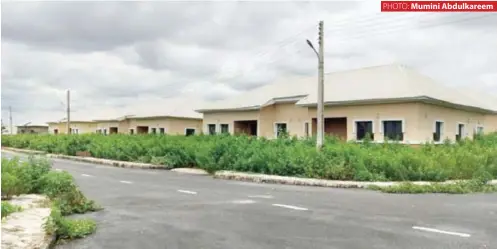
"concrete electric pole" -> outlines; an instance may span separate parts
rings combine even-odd
[[[324,103],[324,46],[324,39],[323,41],[324,33],[323,28],[324,24],[322,20],[319,23],[319,53],[315,48],[310,40],[307,40],[307,43],[315,53],[318,59],[318,84],[317,107],[317,137],[316,146],[319,151],[322,148],[324,140],[324,117],[323,113]]]
[[[11,136],[13,133],[13,129],[12,114],[12,109],[10,105],[9,108],[9,115],[10,131]]]
[[[70,92],[71,91],[67,90],[67,115],[66,119],[67,123],[66,126],[67,124],[67,134],[71,134],[70,119]]]
[[[324,33],[323,27],[325,22],[321,21],[319,23],[319,64],[318,69],[319,73],[318,78],[318,87],[317,110],[317,144],[316,144],[318,151],[322,148],[324,140],[324,116],[323,112],[324,106]]]

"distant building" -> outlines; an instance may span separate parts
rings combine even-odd
[[[17,134],[48,134],[49,128],[49,126],[47,125],[22,125],[16,127],[17,129]]]

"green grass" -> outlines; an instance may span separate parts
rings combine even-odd
[[[10,203],[7,201],[2,201],[1,204],[1,218],[2,218],[6,217],[12,213],[16,212],[20,212],[22,211],[22,207],[20,206],[14,205]]]
[[[2,173],[1,177],[2,183],[2,190],[1,188],[2,199],[8,200],[15,196],[23,194],[42,194],[48,197],[52,203],[52,211],[44,226],[47,233],[56,235],[57,238],[66,239],[80,238],[92,233],[96,230],[96,222],[87,219],[79,220],[75,220],[64,217],[72,214],[89,212],[101,209],[92,200],[88,200],[78,188],[72,176],[66,172],[57,172],[51,171],[51,164],[47,159],[30,157],[28,162],[21,163],[18,158],[10,159],[2,158]],[[17,209],[6,201],[2,201],[2,218]]]
[[[219,170],[231,170],[235,171],[336,180],[379,181],[443,181],[448,180],[471,179],[483,172],[497,179],[497,133],[466,140],[453,144],[448,143],[440,145],[427,144],[417,148],[395,143],[382,144],[362,143],[345,143],[331,137],[327,138],[322,153],[316,152],[314,139],[281,138],[276,140],[229,135],[203,136],[131,135],[114,135],[106,136],[94,134],[82,135],[19,135],[2,137],[2,146],[44,151],[51,153],[74,155],[79,151],[89,151],[93,157],[127,161],[161,164],[168,168],[187,167],[196,167],[212,172]]]

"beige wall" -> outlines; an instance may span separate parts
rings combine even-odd
[[[485,118],[485,126],[484,128],[485,132],[497,132],[497,114],[492,114],[494,115],[486,115]]]
[[[426,104],[419,104],[421,107],[419,115],[420,125],[419,124],[420,140],[431,140],[434,131],[435,121],[439,120],[443,122],[442,140],[447,138],[454,141],[458,130],[458,124],[461,123],[465,125],[464,137],[472,138],[476,127],[480,125],[486,128],[486,118],[484,114],[466,111],[450,108]]]
[[[20,134],[44,134],[48,133],[49,129],[49,128],[47,125],[46,127],[40,126],[32,126],[34,127],[26,126],[27,127],[22,126],[18,126],[17,129],[17,133]]]
[[[78,129],[78,134],[93,133],[95,133],[97,123],[87,122],[71,122],[71,129]],[[58,129],[58,134],[67,134],[66,122],[61,122],[59,123],[50,123],[49,126],[49,133],[53,134],[55,129]]]
[[[193,128],[196,130],[196,134],[200,133],[202,126],[202,119],[193,119],[179,118],[170,117],[166,118],[161,118],[139,119],[130,119],[119,122],[119,133],[129,133],[129,129],[134,129],[135,135],[137,132],[137,126],[145,126],[149,127],[149,134],[152,128],[156,128],[158,133],[160,128],[164,128],[166,134],[177,135],[185,135],[185,128]]]
[[[204,134],[208,134],[208,124],[216,124],[216,131],[220,133],[220,124],[229,124],[229,133],[232,134],[234,133],[234,121],[253,120],[259,120],[259,111],[237,111],[239,112],[233,111],[235,112],[229,112],[207,113],[204,114],[203,123],[202,125]]]
[[[95,133],[97,129],[105,129],[107,130],[107,134],[109,134],[110,130],[110,127],[116,127],[118,128],[118,132],[120,132],[119,129],[119,122],[115,121],[116,122],[110,121],[108,122],[97,122],[96,124]]]
[[[497,115],[487,115],[450,108],[421,103],[407,103],[385,104],[325,107],[324,118],[347,118],[347,140],[355,140],[355,121],[373,121],[374,140],[378,142],[384,141],[382,126],[382,120],[403,120],[404,141],[411,143],[421,143],[432,140],[436,120],[444,121],[442,139],[447,138],[455,140],[458,122],[466,123],[466,136],[471,138],[477,125],[485,126],[485,133],[497,129]],[[216,124],[216,130],[220,132],[220,124],[224,123],[229,124],[230,131],[233,135],[233,125],[235,120],[258,120],[258,135],[270,138],[275,137],[275,123],[280,122],[287,123],[287,129],[290,135],[305,136],[304,123],[309,121],[309,132],[317,128],[312,126],[312,118],[316,118],[316,108],[300,107],[290,104],[277,104],[265,107],[258,111],[223,112],[215,113],[204,113],[203,131],[208,132],[207,124]]]

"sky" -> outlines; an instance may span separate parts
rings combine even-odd
[[[3,1],[1,7],[1,102],[3,123],[8,125],[10,105],[14,125],[45,122],[62,119],[66,111],[66,90],[71,90],[71,115],[73,120],[115,117],[126,114],[169,113],[192,112],[207,102],[224,99],[272,82],[279,77],[291,75],[317,76],[317,57],[306,43],[307,38],[317,46],[318,21],[324,20],[325,71],[329,72],[394,63],[406,64],[448,86],[478,88],[497,97],[497,13],[381,13],[379,0],[362,1],[199,1],[111,2],[99,1],[87,2],[43,1],[21,2]]]

